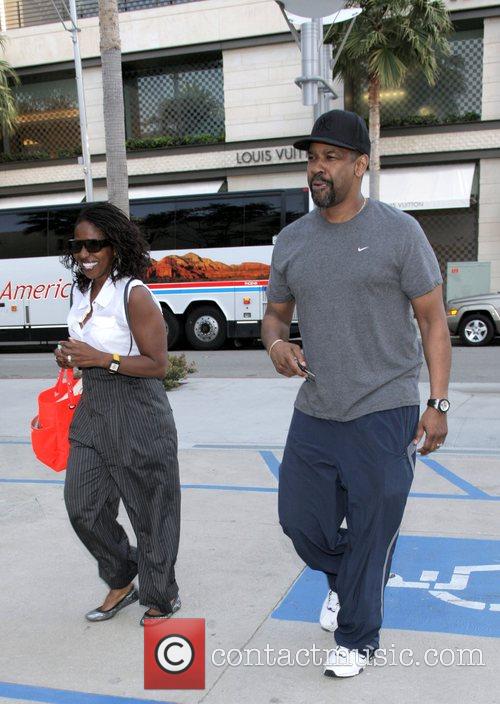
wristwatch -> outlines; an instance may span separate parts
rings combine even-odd
[[[427,401],[427,406],[431,407],[443,413],[447,413],[450,407],[450,403],[448,399],[445,398],[441,399],[432,399],[432,398]]]
[[[108,369],[109,373],[114,374],[118,372],[120,365],[120,357],[121,356],[116,353],[113,354],[113,359],[109,365]]]

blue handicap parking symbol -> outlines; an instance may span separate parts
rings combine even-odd
[[[500,541],[411,536],[400,536],[391,569],[392,576],[385,591],[385,611],[383,628],[450,633],[480,636],[500,637]],[[321,573],[306,569],[273,614],[273,618],[313,622],[317,621],[327,587],[325,576]]]

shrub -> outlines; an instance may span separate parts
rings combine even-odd
[[[164,386],[167,391],[180,386],[182,380],[186,378],[190,374],[196,372],[196,366],[194,362],[188,362],[184,354],[178,356],[174,355],[168,355],[168,360],[169,364],[166,376],[163,382]]]
[[[220,134],[204,134],[176,136],[177,135],[151,137],[139,139],[129,139],[126,141],[127,151],[167,148],[174,146],[186,146],[200,144],[210,144],[223,142],[226,136],[222,133]]]
[[[419,115],[410,115],[382,122],[382,127],[400,127],[423,126],[430,126],[471,122],[480,120],[480,114],[473,112],[468,112],[463,114],[449,114],[444,117],[438,117],[434,114],[431,114],[423,116]]]

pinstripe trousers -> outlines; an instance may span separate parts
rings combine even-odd
[[[138,573],[140,603],[166,613],[171,611],[171,602],[178,594],[174,568],[177,556],[180,528],[180,486],[177,453],[177,434],[172,412],[161,381],[157,379],[112,375],[105,369],[92,368],[83,370],[83,393],[74,415],[69,434],[70,446],[64,493],[65,502],[71,524],[81,541],[97,560],[100,577],[113,589],[124,588]],[[117,521],[120,498],[124,504],[137,538],[137,548],[130,545],[125,531]]]

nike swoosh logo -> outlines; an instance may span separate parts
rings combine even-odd
[[[361,247],[363,248],[358,247],[358,252],[361,252],[369,248],[368,246],[366,247]]]

